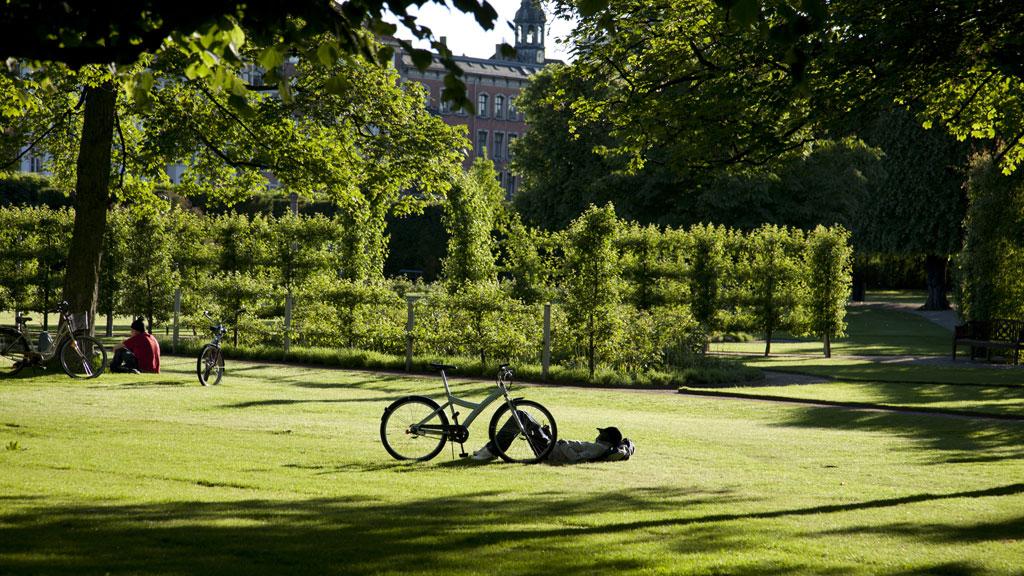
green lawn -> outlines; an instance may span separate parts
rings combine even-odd
[[[737,387],[724,390],[730,394],[837,403],[851,403],[936,411],[965,412],[1015,416],[1024,419],[1024,388],[966,386],[958,385],[862,382],[835,382],[781,386]],[[693,389],[698,393],[708,389]]]
[[[938,384],[993,385],[1011,386],[1024,384],[1024,366],[1014,366],[1006,364],[987,364],[981,361],[970,362],[966,360],[951,362],[944,359],[893,359],[884,357],[830,358],[771,357],[744,360],[746,365],[764,369],[799,373],[850,381],[894,382],[920,384],[934,383]]]
[[[560,467],[465,463],[445,453],[432,463],[407,465],[389,460],[377,437],[380,414],[390,400],[407,393],[438,395],[435,379],[230,362],[223,386],[202,389],[195,383],[189,358],[165,358],[166,373],[158,376],[107,375],[84,383],[56,375],[0,381],[0,574],[620,574],[821,575],[1020,574],[1024,554],[1024,424],[693,397],[673,393],[530,387],[518,392],[546,404],[557,417],[563,438],[591,439],[596,426],[617,425],[637,443],[638,452],[630,462]],[[484,382],[457,382],[458,391],[482,397]],[[470,449],[483,444],[483,424],[475,424]]]
[[[832,344],[832,355],[947,355],[951,354],[952,334],[937,324],[912,313],[869,305],[849,307],[847,312],[848,336],[834,340]],[[797,354],[822,355],[822,341],[807,338],[795,339],[785,334],[776,336],[787,341],[773,341],[771,349],[773,354]],[[717,352],[764,354],[764,342],[759,340],[739,343],[712,343],[710,351]]]

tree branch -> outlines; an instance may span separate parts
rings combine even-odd
[[[64,124],[70,116],[78,112],[81,108],[84,102],[86,90],[82,89],[78,103],[74,107],[66,111],[56,120],[51,124],[49,128],[36,138],[23,150],[12,159],[5,163],[0,165],[0,169],[5,169],[19,161],[30,152],[52,132],[58,127]]]
[[[119,175],[119,181],[118,188],[123,190],[124,184],[124,177],[126,170],[127,149],[121,123],[121,117],[115,106],[115,126],[117,130],[121,147],[121,153]]]
[[[233,159],[225,152],[218,149],[198,128],[193,128],[192,130],[207,149],[226,163],[231,166],[238,167],[247,167],[265,170],[272,170],[273,166],[257,162],[251,161]]]

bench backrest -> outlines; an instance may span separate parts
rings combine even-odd
[[[966,326],[966,338],[996,342],[1021,342],[1024,338],[1024,321],[1005,319],[993,319],[985,321],[969,321]],[[957,335],[959,338],[961,333],[958,329]]]

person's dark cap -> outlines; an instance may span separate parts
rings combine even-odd
[[[621,442],[623,438],[622,434],[617,427],[609,427],[605,428],[597,428],[599,433],[597,439],[600,442],[605,442],[614,446],[616,446]]]
[[[140,332],[145,332],[145,324],[143,318],[139,317],[134,320],[131,325],[131,329]]]

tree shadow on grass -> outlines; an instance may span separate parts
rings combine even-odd
[[[940,544],[957,544],[990,541],[1024,541],[1024,515],[1015,518],[989,522],[980,522],[969,524],[938,523],[920,524],[897,523],[875,526],[860,526],[825,532],[822,534],[837,534],[842,535],[872,533],[910,537],[919,540],[925,540]]]
[[[173,380],[161,379],[159,380],[137,381],[121,383],[119,386],[127,389],[136,389],[156,387],[178,386],[183,387],[188,385],[194,383],[180,380]]]
[[[854,569],[811,554],[784,560],[730,562],[735,554],[756,544],[754,520],[809,516],[885,508],[944,499],[987,497],[1024,494],[1024,483],[986,489],[945,494],[920,494],[871,501],[732,514],[701,514],[710,506],[729,505],[729,493],[682,490],[668,493],[619,490],[584,495],[555,491],[510,500],[504,489],[457,496],[424,497],[395,503],[357,497],[303,500],[177,501],[138,505],[117,504],[42,506],[23,501],[20,510],[0,515],[0,554],[5,574],[67,573],[148,574],[156,575],[203,574],[429,574],[458,572],[517,574],[587,574],[666,569],[665,556],[634,553],[631,547],[648,544],[680,554],[673,559],[680,563],[689,555],[718,555],[716,572],[733,574],[844,573]],[[969,564],[922,566],[923,573],[978,574]],[[978,541],[1003,538],[999,527],[973,533]],[[1019,535],[1019,522],[1010,527]],[[908,537],[921,535],[908,529]]]
[[[356,403],[379,403],[383,400],[379,397],[372,397],[368,398],[350,398],[328,399],[269,399],[263,400],[242,402],[231,404],[224,404],[219,406],[220,408],[235,409],[240,409],[260,407],[281,406],[308,404],[333,404]]]
[[[909,439],[920,443],[922,452],[936,451],[935,464],[998,461],[1024,458],[1024,423],[1019,422],[978,419],[937,415],[925,415],[825,407],[795,410],[792,418],[777,424],[781,426],[840,430],[873,431]]]

